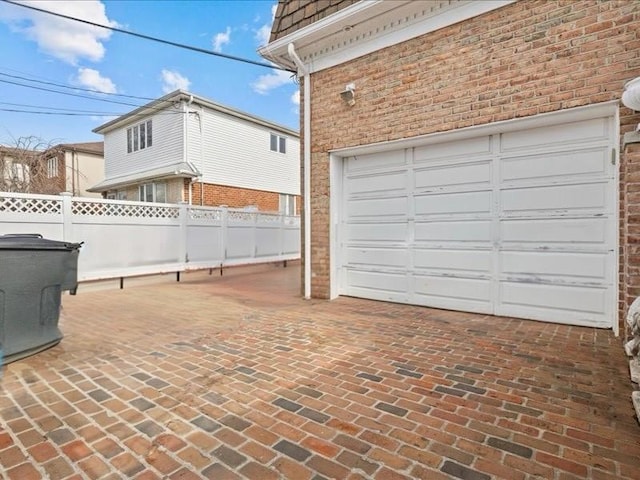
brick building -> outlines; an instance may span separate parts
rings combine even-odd
[[[620,102],[626,83],[640,75],[640,3],[627,1],[557,0],[409,2],[279,1],[270,42],[259,51],[266,58],[298,72],[301,82],[304,192],[305,196],[304,270],[305,295],[322,298],[345,295],[572,324],[618,329],[629,303],[640,294],[640,196],[640,145],[635,131],[640,115]]]

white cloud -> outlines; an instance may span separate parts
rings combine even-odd
[[[231,28],[227,26],[225,32],[220,32],[215,35],[213,39],[213,48],[215,52],[221,52],[223,46],[229,44],[230,40]]]
[[[169,93],[175,90],[188,90],[191,83],[189,79],[183,76],[179,72],[163,69],[161,73],[162,80],[163,84],[162,89],[165,94]]]
[[[273,4],[271,8],[271,15],[270,22],[261,26],[260,28],[256,30],[255,34],[255,38],[258,42],[258,46],[263,46],[268,44],[271,32],[273,22],[277,8],[277,4]]]
[[[5,6],[0,12],[0,20],[10,25],[13,31],[24,35],[35,42],[42,51],[65,62],[75,65],[82,59],[93,61],[99,61],[104,57],[105,51],[104,43],[113,33],[109,30],[22,8]],[[37,0],[29,2],[29,5],[65,15],[112,27],[118,26],[117,22],[108,19],[104,5],[101,1],[95,0],[76,1],[70,0],[55,1]]]
[[[296,90],[291,96],[290,98],[292,103],[295,105],[299,106],[300,104],[300,91],[298,90]]]
[[[115,85],[109,78],[101,76],[101,74],[96,70],[88,68],[79,68],[76,80],[80,85],[102,93],[118,93]]]
[[[279,70],[274,70],[272,73],[259,76],[255,82],[251,84],[252,89],[257,93],[264,95],[268,93],[269,91],[292,82],[292,73],[287,71]]]

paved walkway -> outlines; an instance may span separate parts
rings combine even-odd
[[[224,277],[199,274],[184,275],[182,283],[168,282],[115,290],[80,289],[77,297],[65,296],[61,326],[66,338],[56,347],[5,367],[0,396],[0,473],[6,479],[248,479],[490,479],[640,479],[640,431],[630,400],[631,386],[621,343],[612,332],[342,298],[332,302],[300,300],[298,293],[299,266],[227,270]]]

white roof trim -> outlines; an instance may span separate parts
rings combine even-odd
[[[180,162],[152,169],[123,176],[106,179],[90,188],[86,191],[93,192],[101,192],[149,180],[169,178],[179,178],[198,177],[201,173],[186,162]]]
[[[293,43],[299,56],[312,73],[341,64],[370,53],[411,39],[485,13],[512,3],[518,0],[363,0],[275,41],[259,49],[260,55],[282,67],[296,69],[294,62],[289,58],[287,50],[289,44]]]
[[[175,103],[180,102],[192,102],[197,105],[256,124],[298,139],[300,137],[298,132],[260,117],[214,102],[203,97],[183,90],[177,90],[150,102],[108,122],[93,129],[93,133],[104,134],[116,129],[145,120],[162,110],[168,108]]]
[[[525,129],[529,129],[603,117],[609,117],[615,115],[619,107],[619,100],[606,102],[529,116],[468,127],[442,132],[438,132],[407,138],[358,146],[347,147],[339,149],[330,150],[330,154],[340,157],[348,157],[422,146],[439,143],[462,140],[487,135],[491,135]]]

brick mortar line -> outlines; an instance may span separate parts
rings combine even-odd
[[[15,397],[14,392],[8,392],[12,399],[13,406],[19,410],[22,414],[22,418],[27,419],[35,431],[42,432],[42,442],[39,443],[45,442],[51,445],[58,454],[56,458],[61,457],[67,460],[76,474],[81,474],[84,478],[88,478],[75,462],[71,461],[62,450],[62,446],[50,439],[47,435],[50,432],[45,432],[42,428],[37,425],[37,421],[27,414]],[[61,420],[46,404],[42,402],[38,395],[34,394],[23,377],[17,375],[17,372],[12,372],[13,376],[21,383],[22,392],[30,393],[37,400],[38,404],[44,408],[53,416],[66,426],[66,423]],[[12,439],[15,447],[16,445],[27,460],[35,460],[28,451],[27,447],[24,447],[17,434],[7,428],[6,430]],[[47,478],[47,473],[44,467],[44,463],[34,462],[30,462],[42,476],[42,478]],[[12,467],[13,468],[23,464],[24,462]],[[43,381],[42,377],[38,377]],[[51,458],[49,461],[55,460]]]

